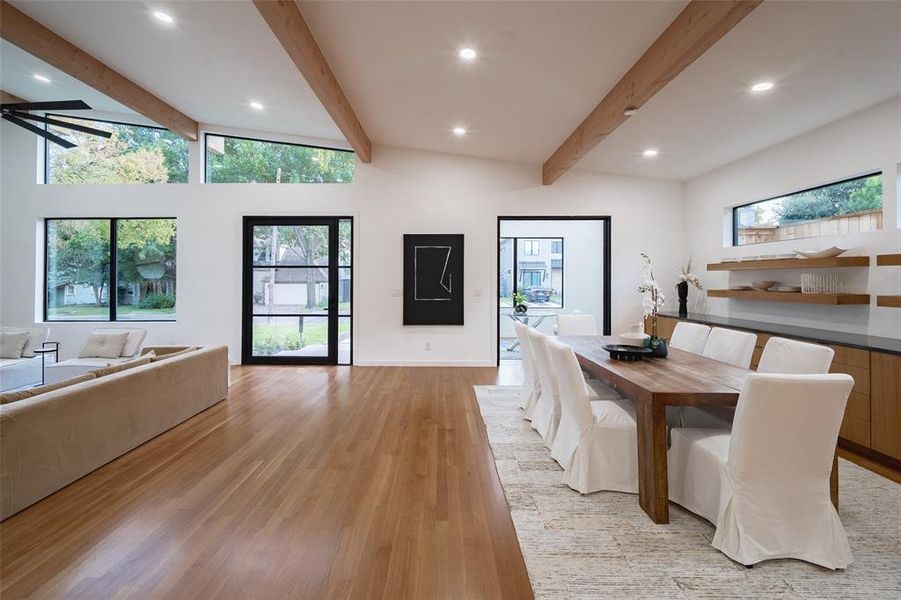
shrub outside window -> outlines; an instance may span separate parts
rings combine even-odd
[[[355,154],[350,151],[221,135],[206,134],[205,159],[205,182],[210,183],[348,183],[354,180]]]
[[[79,118],[62,115],[47,115],[57,119],[112,132],[110,139],[48,125],[48,130],[77,144],[76,148],[66,149],[52,143],[45,143],[45,184],[119,184],[142,183],[188,183],[188,141],[170,131],[162,128]]]
[[[176,320],[176,220],[169,218],[142,218],[134,219],[45,219],[46,266],[45,273],[45,321],[139,321]],[[117,282],[112,291],[110,281]]]
[[[883,190],[881,173],[875,173],[733,208],[733,245],[737,246],[787,240],[875,231],[883,228]]]

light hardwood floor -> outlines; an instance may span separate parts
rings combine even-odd
[[[23,597],[146,598],[532,598],[530,585],[471,386],[515,377],[491,368],[238,367],[234,369],[230,398],[2,523],[0,532],[0,594],[4,600]]]

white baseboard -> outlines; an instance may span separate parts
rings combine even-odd
[[[354,360],[354,366],[386,366],[409,367],[496,367],[495,361],[487,360],[478,361],[462,360],[457,361],[451,360],[394,360],[372,359],[358,360]]]

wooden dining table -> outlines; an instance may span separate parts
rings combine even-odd
[[[667,456],[668,449],[666,410],[667,406],[736,406],[743,381],[753,371],[670,347],[668,357],[628,361],[612,359],[602,346],[619,343],[616,338],[601,336],[560,336],[558,340],[571,347],[584,371],[604,382],[614,386],[635,402],[637,422],[639,501],[641,507],[655,523],[664,524],[669,522]],[[838,508],[838,482],[837,459],[834,459],[830,486],[833,502]]]

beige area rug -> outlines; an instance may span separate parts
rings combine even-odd
[[[671,503],[669,525],[655,525],[639,507],[636,495],[604,492],[583,496],[561,483],[561,471],[518,408],[518,387],[475,386],[476,395],[536,598],[543,599],[643,598],[708,599],[744,598],[763,599],[901,599],[901,486],[844,460],[840,462],[840,515],[850,540],[855,562],[845,571],[831,571],[800,561],[781,560],[764,562],[751,569],[738,565],[710,546],[714,531],[713,525]]]

